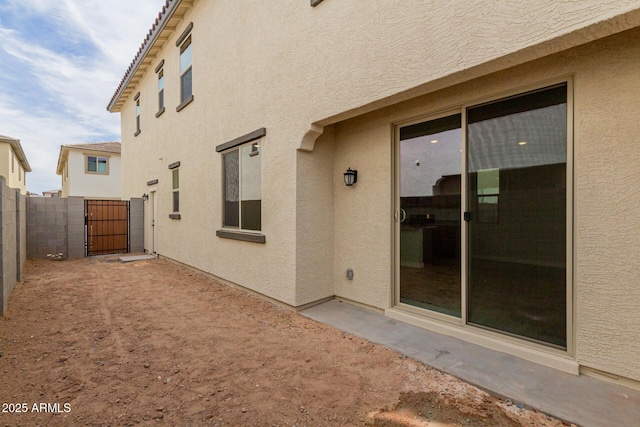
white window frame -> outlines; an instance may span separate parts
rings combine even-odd
[[[85,154],[85,158],[84,162],[85,166],[85,174],[100,175],[110,175],[110,158],[109,156],[93,154]],[[96,164],[96,171],[89,171],[89,158],[95,158]],[[101,159],[105,160],[106,166],[106,172],[99,172],[99,164]]]

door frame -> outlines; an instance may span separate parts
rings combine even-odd
[[[392,265],[391,308],[386,313],[391,317],[488,347],[498,349],[523,358],[577,374],[579,366],[575,363],[576,345],[575,320],[575,246],[574,137],[574,89],[573,74],[559,77],[499,92],[492,95],[473,99],[463,104],[441,109],[415,117],[391,123],[392,129],[392,187],[393,191],[392,216],[393,243],[392,254]],[[468,250],[469,225],[463,218],[464,212],[469,210],[468,165],[467,109],[484,103],[488,103],[542,89],[558,84],[567,84],[567,146],[566,177],[567,181],[566,204],[566,316],[567,331],[566,350],[556,348],[514,336],[474,326],[467,322],[468,276]],[[400,303],[400,128],[410,125],[440,118],[454,114],[461,114],[462,137],[461,144],[461,259],[461,287],[462,297],[460,318]]]
[[[157,189],[149,190],[149,226],[151,227],[151,231],[149,234],[150,238],[149,253],[156,255],[157,233]]]
[[[400,128],[458,114],[464,111],[461,106],[456,108],[443,109],[433,113],[394,123],[393,128],[393,185],[393,205],[394,212],[393,219],[394,241],[393,256],[393,272],[394,282],[392,288],[392,307],[397,307],[407,312],[422,316],[426,316],[452,325],[465,326],[466,298],[462,298],[461,311],[461,317],[459,318],[434,311],[420,308],[400,302],[400,240],[401,236],[400,227],[401,223],[400,200]],[[465,118],[463,113],[461,122],[462,138],[460,148],[464,139]],[[461,293],[466,292],[466,286],[464,282],[464,267],[461,278],[462,286]],[[465,245],[461,245],[461,260],[465,259]],[[461,213],[465,208],[464,200],[461,200]],[[465,239],[462,228],[461,230],[461,238]],[[462,198],[465,193],[461,193]]]
[[[84,199],[85,239],[85,257],[103,255],[130,253],[130,201],[113,199]],[[99,218],[91,218],[95,212]],[[124,218],[119,216],[122,212],[124,208]],[[92,228],[95,224],[96,229]]]

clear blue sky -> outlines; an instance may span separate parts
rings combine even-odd
[[[45,190],[60,188],[62,179],[55,172],[60,145],[65,144],[110,141],[120,141],[119,114],[108,113],[105,108],[165,1],[161,0],[0,0],[0,134],[20,140],[33,171],[27,175],[27,190],[39,193]]]

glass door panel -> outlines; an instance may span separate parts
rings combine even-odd
[[[467,319],[468,323],[540,342],[560,348],[567,348],[566,296],[567,128],[567,85],[558,86],[467,109],[468,201],[468,258]]]
[[[461,126],[461,114],[449,116],[400,128],[399,152],[400,166],[400,283],[399,288],[400,302],[457,317],[461,316]]]

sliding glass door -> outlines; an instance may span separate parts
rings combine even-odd
[[[398,201],[399,265],[397,303],[461,319],[462,323],[562,349],[567,349],[567,261],[568,175],[567,156],[568,90],[567,83],[463,109],[460,113],[399,127],[398,137]]]
[[[460,255],[461,233],[461,114],[455,114],[401,128],[399,138],[400,184],[400,302],[410,305],[457,317],[461,316],[461,260]]]
[[[567,169],[567,86],[551,88],[467,109],[467,170],[469,223],[468,234],[468,323],[566,348],[566,253]]]

